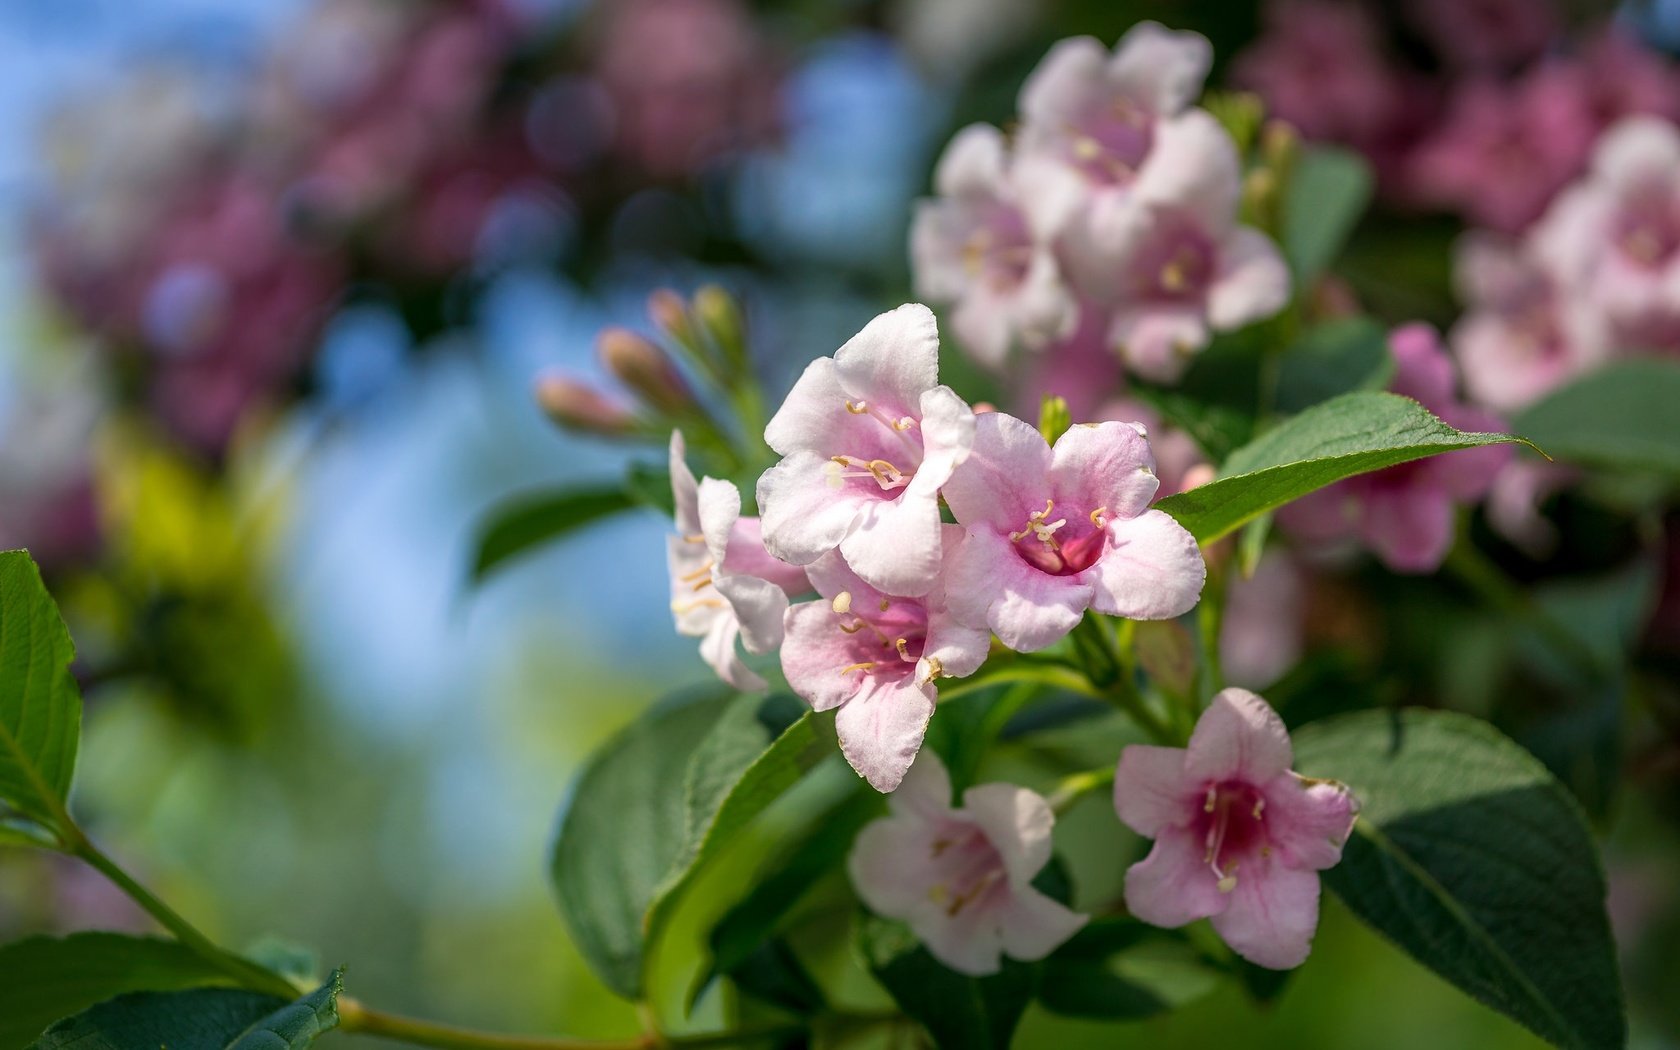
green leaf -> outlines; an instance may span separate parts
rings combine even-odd
[[[492,510],[479,530],[472,576],[474,582],[480,582],[508,561],[539,546],[592,523],[640,505],[641,500],[622,486],[604,486],[595,488],[573,489],[518,497]]]
[[[1044,961],[1038,997],[1046,1009],[1069,1016],[1121,1020],[1139,1020],[1183,1006],[1211,992],[1223,977],[1222,971],[1175,931],[1160,930],[1127,917],[1093,920]]]
[[[1316,146],[1304,148],[1295,161],[1285,196],[1282,246],[1299,288],[1317,278],[1337,256],[1369,204],[1374,183],[1368,165],[1354,152],[1336,147]]]
[[[1481,721],[1450,712],[1409,709],[1396,712],[1364,711],[1306,725],[1295,737],[1297,768],[1307,775],[1340,779],[1352,788],[1363,808],[1340,864],[1324,873],[1325,882],[1354,912],[1421,962],[1486,1005],[1505,1013],[1557,1045],[1570,1048],[1621,1047],[1627,1036],[1620,981],[1605,906],[1605,880],[1580,807],[1537,759]]]
[[[1036,987],[1038,966],[1005,958],[999,973],[978,979],[957,973],[936,960],[903,924],[863,914],[855,927],[855,947],[867,967],[903,1011],[926,1028],[936,1046],[950,1050],[1005,1050]]]
[[[833,748],[826,722],[807,715],[790,718],[804,707],[788,697],[736,697],[712,687],[657,706],[597,752],[583,770],[559,829],[551,870],[563,912],[582,953],[608,987],[629,999],[641,996],[645,944],[656,938],[687,885],[736,832]]]
[[[1508,435],[1461,432],[1445,424],[1416,402],[1390,393],[1362,392],[1342,395],[1294,416],[1232,454],[1217,481],[1164,499],[1157,506],[1173,516],[1204,544],[1218,539],[1268,511],[1344,478],[1445,452],[1519,440]]]
[[[686,889],[744,826],[802,778],[818,762],[837,753],[830,723],[811,714],[803,702],[786,694],[767,697],[742,696],[732,703],[689,761],[683,798],[686,815],[682,848],[650,904],[645,927],[649,942],[660,934]]]
[[[1680,478],[1680,442],[1677,438],[1676,406],[1680,404],[1680,361],[1642,357],[1616,362],[1556,391],[1516,416],[1512,428],[1560,460],[1625,470],[1656,472],[1672,478]]]
[[[75,651],[67,630],[31,556],[25,551],[0,552],[0,801],[15,814],[57,829],[73,776],[78,743],[81,706],[79,690],[68,668]]]
[[[201,989],[171,992],[142,992],[119,995],[53,1025],[31,1045],[31,1050],[285,1050],[303,1050],[338,1023],[337,1002],[342,986],[342,969],[323,987],[294,1003],[263,994],[234,989]]]
[[[226,983],[225,972],[174,940],[88,931],[63,938],[35,937],[0,947],[0,1050],[20,1050],[39,1036],[50,1024],[118,994],[137,991],[166,991]]]

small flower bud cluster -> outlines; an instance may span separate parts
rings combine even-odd
[[[1274,244],[1262,232],[1239,223],[1239,211],[1261,214],[1275,195],[1276,173],[1245,188],[1241,154],[1231,134],[1211,112],[1193,106],[1212,59],[1207,39],[1144,22],[1130,30],[1111,53],[1091,37],[1067,39],[1053,47],[1020,92],[1020,130],[1011,137],[988,125],[967,126],[951,141],[935,173],[936,198],[919,204],[910,238],[918,295],[952,307],[951,324],[966,351],[986,365],[1000,367],[1014,348],[1037,351],[1093,327],[1134,373],[1156,382],[1173,382],[1216,331],[1236,329],[1275,314],[1289,301],[1290,273]],[[1226,115],[1239,129],[1259,121],[1234,102]]]

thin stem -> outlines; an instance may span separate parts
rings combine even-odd
[[[77,857],[101,873],[184,945],[250,989],[289,999],[297,997],[298,988],[279,974],[221,948],[156,896],[139,883],[89,840],[79,828],[72,824],[65,829],[65,852]]]
[[[647,1034],[621,1040],[586,1040],[552,1037],[509,1035],[471,1030],[392,1014],[371,1008],[351,997],[341,997],[338,1004],[339,1026],[341,1030],[448,1050],[654,1050],[660,1046],[680,1044]]]
[[[1065,776],[1047,799],[1052,811],[1059,816],[1064,813],[1080,798],[1091,791],[1099,789],[1112,783],[1116,774],[1116,766],[1110,765]]]
[[[1012,682],[1030,682],[1064,689],[1097,699],[1106,699],[1107,695],[1078,670],[1058,664],[1038,661],[1018,661],[941,689],[940,694],[941,703],[1000,684]]]

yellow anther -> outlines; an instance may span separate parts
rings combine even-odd
[[[869,410],[867,403],[862,401],[855,403],[846,398],[845,404],[847,411],[853,414],[866,414]]]
[[[890,602],[888,598],[883,597],[879,604],[880,611],[885,612],[890,609]]]
[[[1262,814],[1265,804],[1264,798],[1258,798],[1254,806],[1252,813],[1253,818],[1257,820],[1261,819]]]
[[[872,671],[876,665],[874,661],[855,663],[841,670],[839,673],[843,677],[855,671],[860,671],[866,674]]]
[[[1204,812],[1212,813],[1216,807],[1217,795],[1217,788],[1211,785],[1207,791],[1204,807]]]
[[[1229,894],[1235,890],[1237,883],[1237,879],[1234,874],[1230,874],[1219,880],[1217,884],[1218,891],[1223,894]]]
[[[861,621],[855,621],[849,624],[843,623],[839,625],[840,629],[845,633],[849,635],[857,633],[865,628],[866,624]]]
[[[942,663],[938,657],[934,656],[925,657],[927,665],[927,674],[923,680],[924,684],[929,683],[944,674]]]
[[[1094,526],[1101,528],[1105,525],[1104,517],[1107,507],[1100,507],[1090,512],[1089,519]]]
[[[900,656],[906,660],[910,659],[908,651],[908,639],[901,637],[895,640],[893,644]]]
[[[852,597],[849,591],[841,591],[832,601],[832,608],[835,613],[843,615],[850,611],[852,601]]]

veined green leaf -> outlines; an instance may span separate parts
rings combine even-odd
[[[0,552],[0,801],[15,814],[57,829],[73,776],[78,744],[81,708],[79,691],[69,669],[75,647],[31,557],[24,551]]]
[[[1317,145],[1303,149],[1295,162],[1284,200],[1282,246],[1299,287],[1317,278],[1333,262],[1367,208],[1374,185],[1368,165],[1354,152],[1336,147]]]
[[[1447,425],[1415,401],[1391,393],[1361,392],[1342,395],[1294,416],[1230,455],[1218,480],[1162,500],[1157,506],[1173,516],[1204,544],[1220,538],[1266,512],[1344,478],[1441,453],[1519,440],[1508,435],[1461,432]]]
[[[1535,757],[1478,719],[1450,712],[1411,709],[1359,712],[1309,724],[1295,736],[1296,767],[1304,774],[1341,780],[1352,788],[1362,808],[1340,864],[1324,873],[1325,882],[1357,915],[1448,981],[1563,1048],[1622,1047],[1627,1035],[1619,974],[1605,906],[1606,885],[1595,846],[1578,803]]]
[[[1560,460],[1616,469],[1646,471],[1680,479],[1680,424],[1676,406],[1680,406],[1680,363],[1671,359],[1645,358],[1619,361],[1555,391],[1516,416],[1511,427]]]
[[[640,501],[622,486],[600,486],[534,494],[515,498],[491,511],[479,533],[472,573],[473,582],[479,582],[513,558],[575,530],[640,505]]]
[[[342,988],[342,969],[325,986],[293,1003],[272,996],[236,989],[210,988],[170,992],[142,992],[119,995],[50,1026],[29,1050],[291,1050],[303,1050],[338,1023],[337,1000]]]

